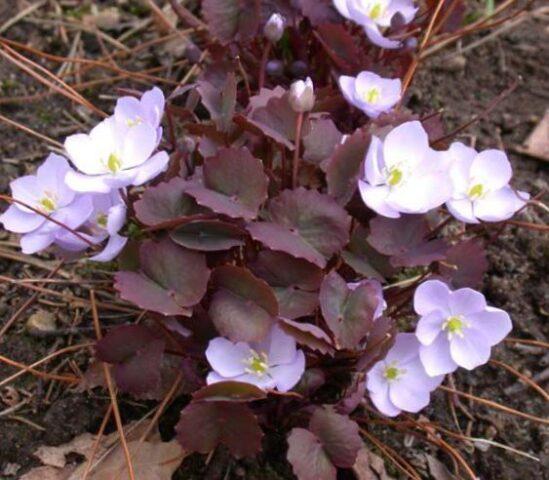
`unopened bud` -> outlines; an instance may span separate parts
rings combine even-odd
[[[273,13],[265,25],[264,30],[264,34],[267,39],[273,43],[277,42],[281,39],[284,32],[285,24],[285,20],[283,16],[278,13]]]
[[[299,80],[293,83],[290,88],[289,100],[290,104],[294,111],[301,113],[310,111],[314,108],[315,98],[313,82],[309,76],[305,81]]]

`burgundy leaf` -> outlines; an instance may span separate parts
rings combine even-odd
[[[256,35],[259,25],[259,2],[252,0],[204,0],[202,3],[202,12],[210,33],[217,38],[223,43],[229,43],[233,41],[249,41]]]
[[[182,217],[199,213],[200,209],[192,198],[184,193],[186,183],[183,179],[176,177],[168,182],[162,183],[156,186],[147,188],[140,199],[134,203],[135,212],[139,221],[148,226],[152,226]]]
[[[293,471],[299,480],[336,480],[337,470],[330,460],[318,438],[308,430],[300,428],[294,428],[288,437],[288,443],[289,447],[287,455],[288,460],[292,466]]]
[[[370,220],[370,234],[367,240],[378,252],[391,257],[391,264],[395,267],[407,267],[428,265],[434,261],[445,259],[448,247],[443,239],[426,240],[430,230],[427,220],[423,215],[404,215],[398,219],[394,219],[378,216]]]
[[[341,142],[343,135],[337,128],[334,123],[330,118],[312,119],[309,133],[303,137],[303,142],[304,148],[303,159],[308,162],[319,166],[322,162],[331,157],[334,150]]]
[[[318,292],[322,279],[322,272],[320,268],[306,261],[291,256],[285,253],[267,250],[260,252],[256,261],[249,265],[254,274],[263,279],[272,287],[278,300],[280,316],[292,319],[311,314],[318,307]]]
[[[282,318],[279,321],[280,327],[288,334],[295,338],[298,343],[323,354],[333,354],[334,350],[332,341],[326,332],[315,325],[308,323],[298,322]]]
[[[317,26],[326,23],[335,23],[339,22],[343,19],[333,7],[333,0],[299,0],[302,12],[305,17],[307,17],[313,26]]]
[[[234,247],[244,245],[247,232],[236,225],[230,223],[217,220],[197,220],[191,221],[179,227],[170,234],[171,239],[176,243],[191,250],[208,251],[218,251],[227,250]]]
[[[459,243],[451,247],[447,252],[447,256],[445,262],[440,264],[439,268],[440,274],[452,284],[455,289],[466,287],[476,288],[482,283],[482,279],[488,268],[488,263],[482,241],[480,240],[471,239]]]
[[[299,188],[295,190],[285,190],[277,197],[270,201],[268,211],[266,215],[268,222],[258,222],[247,225],[248,230],[254,239],[261,242],[273,250],[285,252],[295,257],[304,259],[324,269],[328,259],[346,245],[349,239],[350,217],[332,198],[316,191],[310,191],[303,188]]]
[[[366,345],[362,351],[362,354],[356,365],[356,371],[367,371],[378,361],[385,357],[386,354],[393,344],[396,333],[396,326],[394,320],[388,317],[383,316],[375,320],[373,327],[367,338]]]
[[[193,306],[199,302],[205,294],[210,274],[204,255],[179,247],[167,238],[159,242],[149,241],[144,242],[140,249],[140,272],[118,272],[115,277],[115,287],[119,292],[122,298],[136,304],[142,308],[167,315],[190,315],[189,307]]]
[[[268,178],[264,172],[262,162],[258,159],[252,156],[247,148],[227,148],[219,150],[216,156],[205,159],[203,171],[203,185],[196,181],[190,182],[186,188],[186,192],[194,198],[201,205],[232,218],[243,218],[250,220],[256,217],[260,206],[267,199]]]
[[[193,401],[222,401],[245,402],[264,399],[267,396],[265,391],[254,385],[247,383],[232,381],[224,381],[209,385],[193,393]]]
[[[353,374],[350,386],[347,388],[343,397],[338,403],[336,407],[338,413],[346,415],[351,414],[361,403],[364,398],[366,390],[366,377],[362,372],[357,374]]]
[[[179,422],[176,427],[177,438],[182,447],[189,452],[197,452],[205,454],[214,450],[220,444],[226,446],[234,457],[238,458],[255,456],[261,449],[261,441],[263,434],[254,415],[246,405],[232,402],[200,402],[190,404],[182,410]]]
[[[147,327],[139,325],[119,326],[112,330],[102,339],[97,343],[96,352],[98,359],[113,364],[113,375],[118,387],[125,392],[140,395],[154,390],[159,387],[161,378],[161,363],[164,355],[165,341]]]
[[[328,186],[328,193],[336,199],[340,205],[345,205],[350,201],[358,187],[358,182],[360,175],[362,166],[370,140],[371,136],[361,130],[357,130],[356,132],[335,148],[332,156],[327,162],[325,169]]]
[[[374,320],[374,316],[379,300],[379,295],[374,285],[364,281],[352,290],[342,277],[335,272],[331,272],[323,281],[320,292],[320,303],[323,316],[328,326],[334,335],[337,347],[351,349],[356,348],[372,327]]]
[[[330,407],[316,408],[311,418],[309,426],[310,431],[321,441],[323,447],[333,464],[342,468],[350,468],[354,465],[358,452],[363,444],[362,440],[359,434],[359,428],[356,422],[352,421],[347,415],[341,415],[337,413]]]
[[[278,303],[273,291],[265,281],[254,276],[249,270],[239,267],[226,265],[218,268],[214,271],[213,280],[217,288],[210,305],[209,314],[216,327],[220,333],[234,341],[242,341],[247,342],[263,340],[270,329],[274,320],[278,314]]]
[[[326,23],[317,27],[317,37],[321,43],[331,60],[341,69],[346,73],[350,73],[367,66],[366,60],[365,56],[359,47],[355,40],[356,36],[352,35],[342,24]]]
[[[216,84],[204,78],[199,79],[197,83],[198,85],[197,89],[202,98],[202,102],[207,109],[219,129],[225,132],[229,130],[235,111],[236,106],[237,84],[234,72],[229,72],[223,80],[222,85]]]

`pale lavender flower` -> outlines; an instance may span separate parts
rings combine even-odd
[[[443,379],[442,375],[435,377],[430,377],[425,371],[419,357],[420,344],[413,333],[399,333],[396,337],[395,343],[386,355],[385,359],[375,364],[367,375],[367,387],[371,400],[379,411],[388,416],[395,416],[404,411],[415,413],[427,406],[430,400],[430,393],[439,386]]]
[[[474,149],[457,142],[452,144],[447,153],[451,160],[450,173],[453,189],[451,197],[446,206],[455,217],[464,222],[471,223],[479,223],[479,221],[494,222],[505,220],[513,216],[515,212],[524,206],[530,196],[524,192],[516,192],[508,185],[512,175],[512,168],[504,152],[499,150],[486,150],[479,153]]]
[[[402,42],[384,37],[383,31],[390,27],[394,17],[398,14],[403,24],[407,24],[412,21],[418,9],[414,4],[413,0],[334,0],[334,5],[341,15],[357,23],[363,27],[367,36],[371,42],[383,48],[390,49],[399,48],[402,44]]]
[[[119,192],[115,190],[109,194],[96,194],[92,196],[93,207],[93,211],[88,220],[78,231],[85,239],[94,244],[98,244],[107,240],[105,247],[101,252],[91,257],[90,260],[101,262],[105,262],[110,261],[115,258],[126,244],[128,239],[119,234],[126,220],[126,206]],[[88,248],[90,244],[68,233],[60,236],[56,240],[56,244],[62,248],[69,251],[80,251]]]
[[[427,134],[419,121],[410,121],[402,124],[390,131],[383,141],[373,135],[365,160],[363,178],[359,180],[359,188],[362,198],[366,205],[382,216],[394,218],[400,217],[400,213],[424,213],[443,204],[451,195],[451,186],[443,154],[430,148]]]
[[[131,185],[138,186],[152,179],[166,169],[169,159],[167,153],[162,151],[152,155],[157,145],[157,130],[154,126],[144,122],[131,126],[118,120],[114,117],[109,117],[94,127],[89,134],[77,134],[68,137],[65,142],[65,148],[71,161],[81,173],[69,171],[66,178],[67,184],[76,191],[87,192],[108,193],[112,190],[125,187]]]
[[[283,16],[278,13],[273,13],[267,22],[264,27],[264,35],[270,42],[275,43],[279,41],[282,37],[284,32],[285,26],[285,20]]]
[[[357,77],[345,76],[339,77],[339,84],[342,92],[347,101],[364,112],[371,118],[376,118],[382,113],[389,111],[401,98],[401,79],[386,79],[372,72],[365,71],[360,73]]]
[[[428,374],[432,376],[453,372],[460,366],[470,370],[489,361],[491,347],[502,341],[512,328],[510,317],[505,311],[487,305],[484,295],[467,287],[452,292],[445,283],[437,280],[429,280],[420,285],[416,290],[414,297],[414,309],[421,316],[416,329],[416,336],[421,343],[420,358]]]
[[[163,93],[159,88],[155,87],[146,92],[138,99],[132,96],[125,96],[118,99],[115,109],[114,114],[116,121],[129,127],[137,126],[144,123],[155,129],[157,133],[157,145],[162,137],[162,127],[160,126],[164,112],[165,104],[165,98]]]
[[[206,351],[206,357],[213,370],[207,377],[207,384],[216,383],[222,381],[235,381],[253,384],[263,389],[277,389],[282,392],[288,391],[297,384],[305,370],[305,357],[303,351],[297,350],[294,338],[283,332],[278,326],[274,326],[265,340],[259,343],[248,344],[243,342],[234,343],[223,337],[219,337],[211,340]]]
[[[56,154],[50,154],[43,164],[37,169],[36,174],[24,176],[12,181],[10,185],[13,198],[45,214],[41,215],[34,211],[19,204],[15,203],[0,217],[5,229],[17,233],[23,234],[21,238],[22,253],[31,254],[45,249],[55,242],[58,237],[65,234],[74,235],[58,224],[49,220],[45,215],[63,224],[72,229],[76,229],[86,222],[93,210],[92,200],[90,196],[77,194],[66,185],[64,180],[67,173],[72,171],[66,159]]]
[[[310,111],[314,108],[315,99],[314,86],[312,80],[308,77],[305,81],[299,80],[293,83],[290,88],[289,101],[292,108],[295,112],[301,113]]]

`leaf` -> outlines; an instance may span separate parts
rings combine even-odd
[[[212,320],[220,334],[229,338],[233,341],[253,342],[262,340],[267,334],[279,311],[277,299],[272,290],[266,282],[256,277],[247,269],[240,267],[226,265],[215,269],[213,276],[213,282],[217,288],[210,303],[209,314]]]
[[[379,296],[374,285],[367,282],[363,282],[353,289],[349,287],[343,278],[333,271],[325,277],[320,290],[320,303],[323,317],[335,337],[336,347],[351,349],[356,348],[372,327],[374,320],[374,316],[379,300]]]
[[[303,159],[308,162],[319,166],[322,162],[331,157],[334,150],[341,142],[343,135],[337,128],[334,123],[330,118],[312,119],[309,133],[303,137],[304,152],[303,153]]]
[[[368,243],[374,247],[378,252],[391,257],[390,262],[395,267],[407,267],[428,265],[434,261],[445,259],[448,247],[443,239],[425,240],[430,232],[429,225],[424,215],[404,215],[397,219],[377,216],[370,221],[370,234],[367,239]]]
[[[256,418],[248,407],[244,404],[227,402],[202,402],[190,404],[182,410],[179,422],[176,427],[177,439],[185,451],[207,454],[212,451],[220,444],[225,445],[234,457],[238,458],[255,456],[261,449],[261,440],[263,435]]]
[[[366,240],[368,232],[361,224],[352,233],[350,242],[346,249],[341,254],[345,262],[357,273],[367,278],[373,278],[385,283],[385,275],[391,275],[393,270],[388,263],[387,259],[377,252],[368,244]]]
[[[322,279],[322,272],[320,268],[308,262],[291,256],[282,252],[266,250],[260,252],[256,261],[249,265],[253,273],[267,282],[273,289],[279,304],[279,316],[291,319],[311,314],[318,307],[318,292]]]
[[[189,182],[185,191],[190,195],[201,205],[209,208],[215,212],[223,214],[233,218],[242,218],[250,220],[256,217],[260,206],[267,199],[268,178],[264,172],[262,162],[258,159],[252,156],[247,148],[225,148],[219,150],[216,156],[205,159],[203,170],[203,185],[197,181]]]
[[[320,440],[331,461],[337,466],[343,468],[350,468],[354,465],[358,452],[363,444],[362,440],[359,434],[359,428],[357,424],[346,415],[337,414],[331,407],[316,408],[311,418],[309,426],[310,431],[316,435]]]
[[[193,198],[184,193],[186,182],[181,178],[176,177],[171,180],[146,189],[140,199],[134,203],[135,212],[137,217],[140,222],[148,226],[153,226],[182,217],[198,213],[199,209],[196,204]]]
[[[328,187],[328,193],[335,198],[340,205],[345,205],[350,201],[357,189],[362,165],[371,139],[370,135],[361,130],[357,130],[353,135],[346,139],[344,143],[337,146],[334,151],[325,168]]]
[[[229,43],[233,41],[249,41],[256,35],[259,25],[259,18],[258,3],[253,0],[204,0],[202,3],[202,12],[210,33],[217,38],[223,43]]]
[[[119,292],[122,298],[135,304],[142,308],[167,315],[190,315],[189,307],[198,304],[205,294],[211,271],[207,268],[205,255],[179,247],[167,238],[159,242],[149,241],[144,242],[140,249],[140,265],[141,269],[140,273],[126,271],[118,272],[115,277],[115,287]]]
[[[441,275],[452,284],[455,289],[466,287],[476,288],[482,283],[482,279],[488,268],[488,263],[482,240],[471,239],[459,243],[449,248],[446,258],[444,263],[439,263],[439,270]]]
[[[221,401],[244,402],[265,399],[267,395],[266,392],[253,384],[234,381],[222,381],[204,387],[193,393],[193,401]]]
[[[280,145],[287,148],[292,151],[295,149],[294,141],[295,137],[297,114],[290,105],[288,93],[283,94],[285,95],[272,94],[265,106],[261,106],[250,111],[247,117],[239,116],[235,120],[240,126],[254,133],[260,133],[270,138]],[[303,124],[303,135],[308,134],[309,125],[309,121],[305,120]]]
[[[197,89],[201,97],[202,102],[209,112],[211,117],[215,122],[220,131],[227,132],[231,126],[236,106],[237,84],[234,72],[229,72],[220,84],[215,84],[204,78],[200,78],[197,83]]]
[[[293,321],[284,318],[280,318],[279,323],[280,327],[288,334],[292,336],[298,343],[323,354],[328,354],[332,355],[334,351],[333,343],[329,336],[320,328],[313,324]]]
[[[291,465],[295,474],[299,480],[336,480],[337,471],[322,446],[318,438],[308,430],[300,428],[293,428],[288,438],[289,450],[288,448],[287,458]]]
[[[367,66],[365,57],[355,41],[355,38],[342,24],[328,23],[317,26],[316,35],[330,58],[338,67],[346,72],[350,73],[363,67]]]
[[[353,470],[358,480],[395,480],[394,477],[389,476],[386,471],[384,462],[382,458],[368,450],[364,445],[358,453],[357,459],[353,468]]]
[[[351,383],[345,391],[343,398],[338,403],[336,406],[338,413],[350,415],[361,403],[365,395],[366,389],[366,376],[361,372],[356,374],[352,374],[352,378]]]
[[[425,453],[425,457],[427,461],[431,475],[434,480],[457,480],[455,476],[451,474],[447,467],[443,463],[433,456]]]
[[[184,224],[170,233],[170,238],[176,243],[191,250],[206,251],[218,251],[227,250],[234,247],[244,245],[247,232],[234,224],[217,220],[195,220]]]
[[[304,259],[322,268],[326,266],[327,260],[335,253],[341,250],[349,240],[350,216],[332,198],[316,191],[310,191],[300,187],[295,190],[285,190],[280,195],[269,202],[268,210],[266,216],[268,221],[248,224],[247,228],[252,237],[272,250],[285,252],[295,257]]]
[[[335,413],[331,407],[317,408],[312,415],[309,425],[309,430],[294,427],[288,438],[289,449],[287,456],[299,480],[335,480],[337,472],[335,467],[348,468],[354,466],[358,451],[364,445],[358,432],[358,425],[347,416]]]
[[[394,320],[385,316],[383,316],[375,320],[374,324],[367,338],[366,345],[362,351],[362,355],[358,361],[355,368],[358,372],[367,371],[378,361],[382,359],[393,345],[396,334],[396,326]]]
[[[41,446],[32,454],[41,461],[43,465],[59,468],[63,468],[67,463],[66,457],[68,454],[75,453],[83,456],[87,458],[91,453],[96,437],[89,433],[83,433],[67,443],[59,446]]]
[[[165,341],[149,328],[141,325],[128,325],[114,328],[102,339],[96,344],[96,354],[98,359],[114,365],[113,374],[117,385],[122,391],[138,395],[153,391],[159,387],[161,378],[160,366],[164,355]]]
[[[549,109],[547,109],[542,119],[525,141],[524,149],[519,149],[520,152],[547,162],[549,162],[549,141],[547,132],[549,131]]]

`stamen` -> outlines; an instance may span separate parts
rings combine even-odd
[[[384,376],[387,380],[387,381],[391,382],[396,380],[404,374],[407,372],[403,369],[399,369],[396,365],[396,362],[394,362],[386,367],[384,372]]]
[[[375,20],[379,18],[382,14],[384,10],[383,5],[380,3],[376,3],[371,9],[369,13],[369,17],[373,20]]]
[[[462,316],[456,315],[455,316],[451,316],[447,318],[443,325],[443,329],[448,332],[448,338],[450,339],[454,336],[464,337],[463,329],[469,325]]]
[[[109,170],[113,173],[117,173],[120,170],[122,163],[120,159],[116,154],[112,153],[113,154],[110,154],[107,162],[107,166]]]
[[[266,353],[263,352],[259,353],[252,350],[249,358],[245,360],[247,367],[245,370],[248,373],[256,375],[261,377],[267,373],[269,369],[268,357]]]
[[[53,199],[52,199],[48,197],[43,197],[39,202],[39,203],[43,210],[47,213],[51,213],[56,210],[56,205]]]
[[[479,183],[471,187],[468,193],[469,198],[473,200],[482,197],[484,193],[484,189],[483,185]]]
[[[97,225],[102,228],[106,229],[107,228],[108,216],[103,213],[101,213],[97,215],[96,220]]]
[[[366,91],[363,96],[365,101],[371,104],[376,104],[380,97],[380,92],[378,88],[374,87],[373,87]]]
[[[387,183],[391,186],[395,186],[399,184],[402,180],[403,176],[403,172],[399,169],[397,167],[393,167],[389,172],[388,178],[387,179]]]

